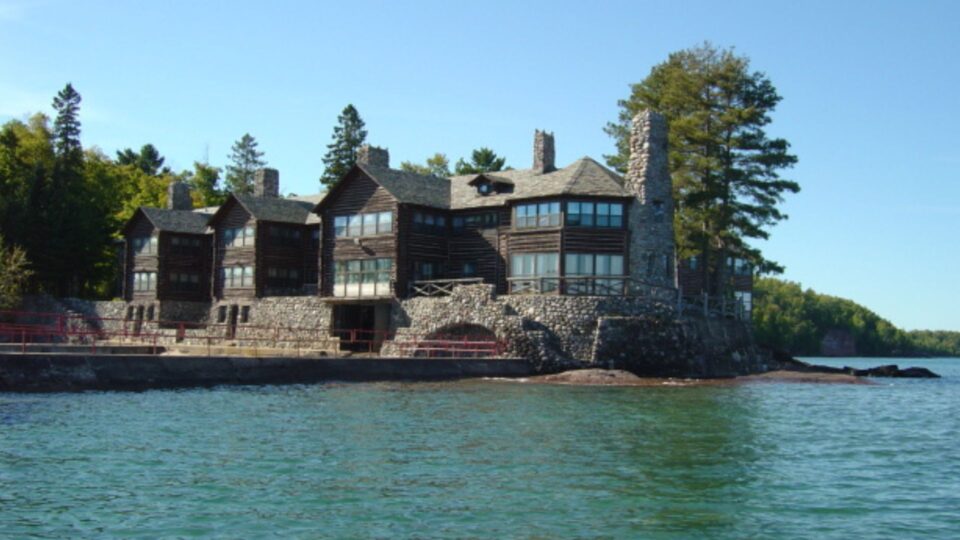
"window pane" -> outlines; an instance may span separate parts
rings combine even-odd
[[[620,276],[624,275],[623,260],[623,255],[612,255],[610,258],[610,274],[613,275]]]
[[[579,258],[577,254],[567,253],[565,256],[565,274],[571,276],[580,275],[579,264]]]
[[[595,275],[611,275],[610,270],[610,255],[596,255],[595,262],[596,260],[596,271]]]
[[[378,220],[378,233],[388,233],[392,232],[392,212],[380,212]]]
[[[349,226],[348,224],[348,236],[362,236],[362,219],[360,215],[352,215],[348,217]]]

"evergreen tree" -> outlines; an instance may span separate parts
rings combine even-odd
[[[23,292],[32,273],[24,250],[17,246],[6,247],[4,237],[0,234],[0,309],[14,309],[19,307]]]
[[[80,135],[81,125],[78,117],[81,98],[69,82],[53,99],[53,108],[58,112],[54,124],[54,135],[56,152],[59,158],[64,159],[68,158],[79,162],[82,158],[82,147],[80,141]]]
[[[472,151],[471,162],[467,163],[463,158],[459,159],[455,166],[455,175],[477,174],[485,172],[494,172],[504,170],[506,157],[498,157],[494,151],[486,147],[482,147]]]
[[[418,164],[405,161],[401,163],[400,168],[405,171],[425,175],[431,175],[443,178],[450,176],[449,161],[445,154],[440,153],[436,153],[427,159],[425,165]]]
[[[631,97],[620,102],[619,122],[608,124],[604,131],[616,139],[618,153],[607,157],[607,163],[624,173],[628,162],[630,119],[642,109],[651,109],[664,114],[669,124],[670,166],[674,186],[675,218],[678,252],[681,258],[702,253],[704,273],[714,293],[722,292],[729,255],[748,259],[760,272],[781,272],[782,268],[748,243],[749,239],[766,239],[769,234],[767,229],[787,217],[778,207],[785,193],[796,193],[800,189],[797,183],[779,178],[780,171],[795,164],[798,158],[788,152],[789,144],[785,139],[769,137],[764,130],[781,98],[765,73],[750,71],[748,58],[705,44],[699,47],[672,53],[665,62],[654,67],[642,82],[632,85]]]
[[[337,125],[333,128],[332,141],[327,145],[328,151],[322,159],[324,166],[324,171],[319,180],[322,185],[329,190],[355,165],[357,151],[366,139],[367,132],[364,128],[365,124],[353,104],[348,104],[337,118]]]
[[[231,164],[226,167],[226,182],[228,191],[240,194],[252,194],[254,182],[254,172],[258,169],[266,166],[267,162],[262,159],[263,153],[257,149],[258,142],[247,132],[233,146],[229,157]]]
[[[122,165],[131,165],[135,166],[147,174],[152,176],[156,176],[162,172],[169,172],[169,169],[162,168],[165,158],[160,155],[158,151],[153,145],[148,143],[144,145],[138,153],[129,148],[117,152],[117,162]]]

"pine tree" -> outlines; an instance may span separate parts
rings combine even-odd
[[[367,132],[364,128],[365,124],[353,104],[348,104],[338,117],[337,124],[333,130],[331,143],[327,145],[328,151],[322,159],[324,166],[324,171],[319,180],[322,185],[329,190],[355,165],[357,151],[366,139]]]
[[[254,182],[254,171],[265,166],[267,162],[262,159],[263,153],[257,149],[258,142],[247,132],[233,146],[229,157],[231,164],[226,167],[226,179],[227,189],[233,193],[242,194],[252,193]]]
[[[57,112],[53,130],[54,134],[56,152],[59,158],[82,161],[82,147],[80,141],[80,135],[81,125],[78,117],[81,98],[69,82],[53,99],[53,107]]]
[[[625,173],[628,160],[630,121],[642,109],[652,109],[665,115],[669,125],[670,168],[674,186],[676,235],[679,256],[702,255],[706,263],[701,266],[714,294],[724,291],[727,275],[727,259],[731,256],[748,259],[760,272],[780,272],[782,267],[764,257],[760,250],[747,242],[751,239],[766,239],[769,235],[768,228],[787,217],[778,207],[785,193],[796,193],[800,190],[798,183],[780,178],[780,171],[795,164],[798,158],[788,152],[789,144],[785,139],[768,137],[764,129],[771,121],[771,115],[781,98],[765,73],[749,71],[749,58],[735,55],[732,50],[719,50],[708,43],[698,47],[672,53],[665,62],[654,67],[643,81],[633,85],[630,99],[620,101],[619,122],[606,125],[605,131],[616,139],[618,154],[606,156],[608,164]]]
[[[482,147],[472,151],[471,162],[467,163],[463,158],[459,159],[455,166],[455,174],[460,175],[473,174],[477,174],[485,172],[494,172],[503,170],[506,159],[505,157],[498,157],[496,153],[491,149],[486,147]]]
[[[169,172],[169,169],[163,169],[164,158],[153,145],[148,143],[141,147],[140,152],[136,152],[129,148],[117,152],[117,162],[121,165],[134,165],[145,173],[152,176],[156,176],[162,172]]]

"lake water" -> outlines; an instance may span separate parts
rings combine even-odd
[[[297,538],[957,538],[960,533],[960,359],[894,360],[901,365],[923,365],[945,376],[938,380],[877,379],[878,385],[762,383],[735,386],[639,388],[562,387],[490,381],[425,384],[386,383],[37,395],[0,394],[0,536],[9,538],[156,537]],[[832,364],[873,366],[893,360],[846,359]]]

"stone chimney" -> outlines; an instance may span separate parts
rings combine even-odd
[[[183,182],[179,181],[175,181],[168,185],[168,192],[167,209],[172,210],[183,210],[190,211],[193,207],[189,186]]]
[[[389,168],[389,153],[387,149],[373,146],[365,144],[360,147],[357,152],[356,160],[358,164],[362,164],[385,168]]]
[[[534,170],[540,173],[546,173],[556,170],[555,163],[555,158],[554,135],[545,131],[535,130],[533,165]]]
[[[630,274],[634,279],[664,287],[675,287],[675,244],[673,226],[672,182],[668,168],[667,125],[665,118],[658,113],[646,109],[632,119],[628,170],[625,176],[625,186],[634,196],[629,215],[630,233]]]
[[[254,195],[260,197],[279,198],[279,171],[272,168],[261,168],[254,171]]]

